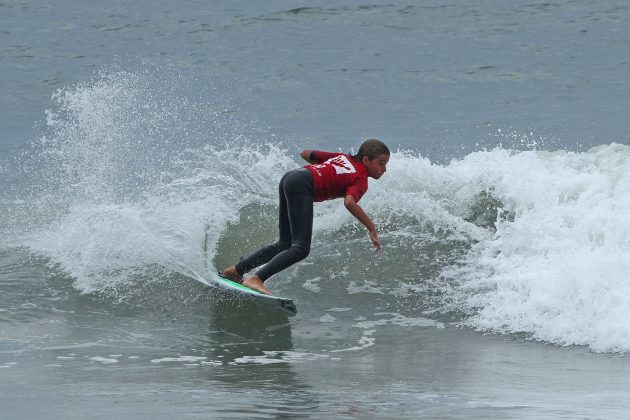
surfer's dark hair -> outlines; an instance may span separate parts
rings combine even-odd
[[[374,159],[383,154],[390,155],[390,151],[388,147],[381,141],[377,139],[370,139],[362,143],[357,154],[352,157],[358,160],[362,160],[363,157],[367,156],[370,161]]]

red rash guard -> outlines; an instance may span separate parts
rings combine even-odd
[[[313,174],[314,186],[314,201],[319,202],[331,199],[340,198],[349,195],[353,197],[357,203],[368,189],[368,176],[366,166],[361,162],[354,159],[349,155],[341,153],[332,153],[320,151],[315,151],[315,162],[318,163],[304,166]]]

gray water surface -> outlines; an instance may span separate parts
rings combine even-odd
[[[458,262],[475,243],[492,234],[494,219],[483,223],[469,200],[457,201],[458,188],[439,194],[440,184],[414,189],[413,178],[402,178],[390,195],[371,198],[386,247],[381,255],[372,254],[359,227],[344,222],[341,203],[317,207],[314,249],[307,261],[273,279],[273,292],[295,298],[300,314],[291,319],[230,298],[183,274],[182,267],[220,268],[275,237],[275,183],[301,149],[350,150],[366,138],[383,138],[393,149],[410,150],[421,168],[425,158],[444,165],[485,149],[557,151],[567,157],[595,146],[629,142],[630,9],[624,1],[574,2],[567,1],[385,2],[110,1],[100,4],[65,0],[0,2],[0,418],[6,419],[167,418],[627,418],[630,410],[627,348],[594,353],[589,346],[567,346],[534,340],[529,332],[478,331],[465,326],[468,312],[445,306],[442,271]],[[204,235],[217,239],[216,247],[204,249]],[[426,199],[429,205],[408,209],[407,202]],[[213,173],[205,168],[224,162],[227,169]],[[225,143],[235,152],[215,158]],[[457,173],[444,170],[444,186]],[[439,179],[441,166],[424,173]],[[246,207],[231,207],[242,198]]]

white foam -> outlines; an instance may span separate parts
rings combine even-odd
[[[302,287],[306,290],[318,294],[321,292],[321,288],[319,284],[320,280],[321,282],[321,277],[314,277],[316,278],[308,279],[306,280]]]
[[[93,361],[102,363],[103,364],[113,364],[118,363],[118,360],[114,358],[110,358],[99,356],[96,356],[92,357],[88,357],[88,359]]]
[[[282,363],[293,363],[326,359],[330,359],[329,355],[305,352],[289,351],[263,351],[263,355],[248,355],[237,358],[228,364],[253,364],[264,365]]]
[[[351,281],[346,288],[349,294],[371,293],[374,294],[383,294],[384,288],[377,286],[375,281],[367,280],[365,279],[360,282],[356,281]]]
[[[151,363],[157,364],[164,363],[170,363],[174,362],[179,363],[192,363],[205,362],[207,359],[207,357],[199,356],[178,356],[176,357],[168,357],[156,359],[151,359]]]
[[[381,319],[369,321],[365,320],[361,321],[356,324],[357,327],[367,329],[371,329],[378,326],[388,325],[388,324],[401,326],[404,327],[427,327],[444,328],[445,326],[443,323],[423,317],[407,317],[397,313],[377,313],[374,315],[379,316],[385,315],[392,316],[388,319]]]
[[[1,365],[0,364],[0,369],[7,369],[18,365],[18,363],[16,362],[7,362]]]
[[[355,351],[359,351],[364,350],[375,345],[376,341],[374,335],[377,331],[377,328],[386,325],[396,325],[404,327],[423,327],[444,328],[444,324],[424,317],[407,317],[397,313],[376,313],[375,316],[389,316],[389,318],[384,318],[368,321],[363,317],[358,317],[359,322],[355,323],[355,327],[363,329],[362,335],[357,342],[358,345],[330,351],[331,353]]]
[[[630,216],[627,210],[630,206],[630,147],[613,144],[596,148],[584,153],[550,152],[525,152],[512,154],[502,151],[475,154],[451,165],[452,169],[484,180],[484,184],[495,188],[496,193],[515,215],[514,222],[499,221],[496,233],[475,244],[460,266],[445,270],[442,278],[456,282],[456,306],[472,314],[466,323],[479,329],[510,333],[523,332],[537,339],[564,345],[587,345],[596,351],[630,351],[630,301],[624,297],[630,295],[628,276],[630,272]],[[483,160],[484,171],[477,169]]]
[[[320,317],[320,322],[325,323],[332,323],[336,321],[336,318],[333,316],[329,314],[326,314]]]
[[[370,330],[364,330],[362,336],[358,341],[356,346],[340,349],[329,351],[332,353],[343,352],[356,351],[360,351],[368,348],[374,345],[376,340],[373,336],[377,329],[372,329]]]

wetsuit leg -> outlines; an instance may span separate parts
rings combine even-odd
[[[264,281],[272,275],[303,259],[309,254],[312,234],[313,212],[313,198],[314,194],[312,174],[306,169],[303,168],[286,173],[282,178],[279,185],[279,240],[275,243],[262,248],[235,265],[238,273],[243,274],[258,266],[269,263],[255,273]]]

